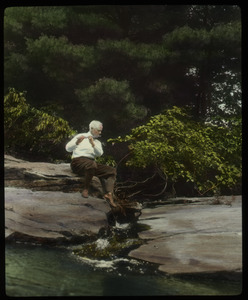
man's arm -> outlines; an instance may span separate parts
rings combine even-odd
[[[81,143],[84,138],[85,138],[84,136],[79,134],[80,135],[77,135],[68,142],[65,147],[67,152],[73,152],[79,143]]]
[[[91,135],[89,138],[89,142],[90,142],[94,150],[95,155],[98,157],[102,155],[103,154],[103,150],[102,147],[101,142],[93,139]]]

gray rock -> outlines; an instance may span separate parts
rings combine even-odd
[[[241,196],[234,197],[225,197],[225,200],[228,205],[208,205],[188,204],[166,205],[149,209],[143,209],[139,223],[150,225],[150,229],[140,232],[139,235],[142,239],[147,239],[147,243],[130,252],[128,256],[159,264],[159,270],[171,274],[201,273],[224,272],[239,272],[242,268],[242,226],[241,203]]]
[[[98,234],[100,230],[105,229],[108,225],[107,215],[110,210],[109,206],[105,200],[91,197],[87,198],[83,198],[80,193],[66,193],[54,191],[32,191],[27,189],[21,188],[5,187],[5,218],[6,240],[24,241],[57,244],[67,242],[75,242],[83,240]]]
[[[83,181],[83,177],[79,177],[74,174],[71,170],[69,163],[61,163],[57,164],[44,162],[31,162],[18,159],[8,155],[5,155],[4,159],[5,177],[5,186],[10,186],[30,188],[30,189],[47,191],[49,190],[54,191],[58,191],[73,192],[82,190]],[[92,180],[91,191],[95,196],[99,196],[103,193],[101,184],[99,179],[94,176]]]
[[[129,256],[158,264],[161,271],[171,274],[192,274],[220,272],[240,272],[242,268],[242,229],[241,196],[225,197],[219,198],[192,198],[172,199],[154,208],[146,208],[142,210],[142,214],[139,218],[139,223],[148,225],[150,229],[139,233],[140,238],[144,239],[146,243],[129,253]],[[75,176],[71,171],[69,164],[54,164],[35,162],[28,162],[14,158],[10,156],[5,156],[5,216],[6,238],[8,240],[58,244],[67,242],[71,244],[84,241],[96,235],[108,226],[108,218],[109,212],[113,213],[109,205],[102,199],[93,197],[83,198],[80,193],[83,179]],[[100,195],[102,193],[99,179],[95,177],[91,189]],[[136,211],[136,206],[128,208],[132,215],[132,219]]]
[[[115,221],[122,222],[130,222],[137,218],[140,213],[141,208],[135,203],[120,203],[114,208],[102,198],[103,191],[100,181],[97,177],[93,177],[90,190],[90,197],[86,199],[82,197],[81,192],[84,178],[75,176],[71,171],[70,164],[57,164],[42,162],[30,162],[15,158],[5,154],[5,216],[6,240],[25,241],[56,244],[64,242],[73,243],[78,241],[82,241],[97,234],[110,225],[114,225]]]

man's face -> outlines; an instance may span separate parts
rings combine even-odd
[[[99,130],[94,128],[91,130],[92,135],[95,136],[100,136],[102,131],[103,130]]]

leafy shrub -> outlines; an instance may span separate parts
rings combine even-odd
[[[131,134],[126,136],[107,140],[110,142],[128,142],[131,153],[126,163],[129,166],[144,168],[154,166],[161,170],[170,181],[175,183],[182,179],[188,182],[192,182],[200,196],[210,191],[216,192],[223,188],[231,188],[241,182],[241,120],[236,120],[231,123],[231,126],[216,126],[194,121],[185,109],[181,109],[176,106],[158,115],[151,117],[147,124],[132,129]]]
[[[30,106],[26,101],[25,97],[25,93],[16,91],[12,87],[4,99],[4,125],[5,151],[13,151],[18,153],[22,153],[26,156],[45,158],[48,160],[65,158],[64,144],[62,145],[67,138],[75,133],[68,123],[68,122],[61,118],[47,114],[47,113]]]
[[[116,162],[114,158],[112,157],[114,156],[108,155],[103,155],[105,156],[98,157],[96,158],[96,162],[102,164],[108,165],[109,166],[116,167]]]

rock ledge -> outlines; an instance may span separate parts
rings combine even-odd
[[[25,241],[50,244],[71,243],[81,242],[96,235],[102,230],[108,228],[108,215],[110,208],[106,200],[90,197],[86,199],[82,197],[80,193],[66,193],[54,191],[33,191],[23,188],[5,187],[5,234],[6,240]]]
[[[140,238],[147,240],[147,243],[130,252],[129,256],[135,258],[140,259],[159,264],[159,270],[171,274],[183,274],[223,272],[242,272],[242,223],[241,196],[224,197],[226,202],[231,205],[191,204],[183,204],[159,206],[153,209],[147,208],[142,210],[142,214],[138,223],[149,225],[150,229],[139,233]]]

